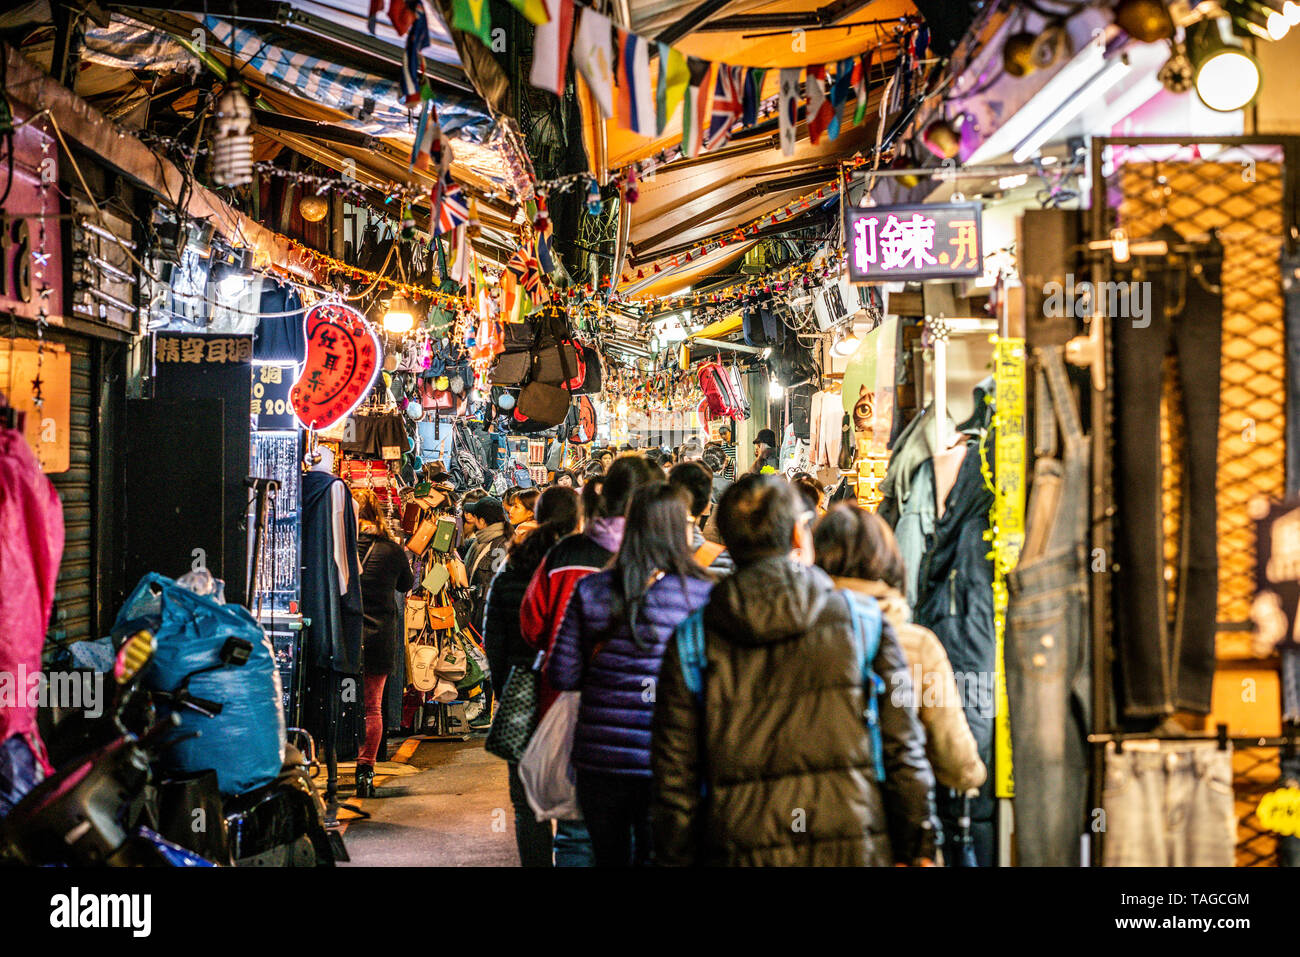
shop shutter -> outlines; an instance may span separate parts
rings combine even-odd
[[[50,644],[46,651],[52,651],[55,645],[94,637],[94,461],[93,454],[96,417],[92,348],[88,340],[76,337],[50,336],[67,347],[71,356],[70,464],[67,472],[50,476],[63,504],[65,541],[48,636]]]

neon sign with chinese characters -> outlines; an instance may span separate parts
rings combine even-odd
[[[858,283],[901,280],[952,279],[980,276],[983,271],[983,254],[981,238],[981,206],[977,203],[897,206],[846,207],[847,257],[851,282]]]
[[[328,427],[351,413],[369,392],[378,373],[382,354],[381,344],[364,316],[352,307],[336,302],[325,302],[317,305],[307,312],[304,321],[307,344],[306,361],[289,394],[293,411],[304,428],[321,430]]]

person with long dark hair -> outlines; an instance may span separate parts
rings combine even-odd
[[[618,553],[604,570],[580,580],[572,595],[545,670],[555,689],[582,691],[572,754],[579,805],[591,836],[596,866],[625,866],[647,864],[651,848],[650,825],[651,790],[650,743],[656,684],[666,647],[679,623],[706,601],[715,579],[695,561],[688,524],[689,496],[681,487],[655,481],[634,491],[628,506],[624,536]]]
[[[534,515],[536,526],[511,543],[505,564],[492,581],[487,595],[484,634],[494,696],[499,700],[511,669],[515,667],[529,668],[538,653],[522,637],[519,612],[529,581],[551,547],[578,527],[579,518],[578,495],[573,489],[557,486],[546,490],[536,497]],[[549,867],[552,863],[552,834],[549,822],[538,822],[527,801],[518,772],[518,764],[508,763],[510,797],[515,815],[515,834],[521,865],[527,867]]]
[[[415,585],[406,550],[393,539],[386,526],[383,507],[372,489],[353,489],[352,495],[357,508],[358,527],[357,546],[361,569],[360,580],[363,614],[363,689],[365,734],[356,761],[356,797],[375,797],[373,782],[374,765],[383,734],[382,708],[385,685],[404,643],[403,625],[396,598],[397,593],[409,591]]]

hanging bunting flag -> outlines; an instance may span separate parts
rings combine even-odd
[[[410,22],[410,30],[406,32],[405,49],[400,80],[405,103],[412,106],[421,99],[420,80],[423,74],[422,52],[429,42],[428,18],[423,9],[418,9]]]
[[[534,57],[530,77],[531,84],[561,97],[565,88],[568,58],[572,40],[574,9],[572,0],[547,0],[552,15],[548,21],[538,26],[535,31]]]
[[[832,116],[828,129],[828,135],[831,140],[836,139],[839,135],[843,109],[843,105],[847,102],[851,87],[853,60],[849,58],[839,62],[837,69],[835,80],[830,89],[830,101]]]
[[[521,246],[507,263],[506,269],[518,282],[519,286],[535,299],[541,291],[541,268],[537,258]]]
[[[688,55],[687,62],[689,78],[684,104],[682,128],[682,151],[686,157],[698,156],[703,145],[705,125],[709,118],[713,93],[711,83],[712,63]]]
[[[438,185],[433,189],[431,197],[431,234],[436,235],[451,231],[469,221],[469,210],[460,186],[452,180],[449,174],[445,173],[440,177]]]
[[[613,64],[611,60],[612,23],[608,18],[588,7],[584,7],[574,36],[572,54],[574,63],[588,84],[603,117],[610,118],[613,114]]]
[[[543,25],[549,21],[548,5],[546,0],[509,0],[510,4],[534,26]],[[556,0],[550,0],[552,4]]]
[[[745,67],[722,65],[718,68],[710,119],[709,132],[704,146],[709,151],[722,147],[730,138],[732,128],[741,121],[743,113],[744,75]]]
[[[742,121],[745,128],[756,124],[758,117],[758,111],[762,98],[762,85],[766,70],[758,68],[750,68],[746,71],[743,89],[743,110]]]
[[[390,0],[388,11],[389,18],[395,30],[399,36],[405,36],[415,19],[415,11],[408,7],[405,0]]]
[[[407,168],[428,171],[435,160],[435,153],[438,166],[442,165],[444,150],[443,136],[438,119],[436,108],[431,98],[424,100],[417,126],[411,161]]]
[[[556,267],[554,260],[551,254],[549,238],[545,235],[537,234],[536,241],[538,259],[543,272],[549,275],[555,271]]]
[[[779,125],[780,139],[783,155],[792,157],[795,153],[797,122],[799,76],[801,72],[799,68],[782,68],[780,72],[779,93]]]
[[[369,7],[367,21],[367,29],[373,36],[376,32],[377,20],[377,16],[383,7],[383,0],[369,0]]]
[[[450,278],[461,286],[465,286],[470,279],[469,262],[470,247],[466,226],[455,228],[453,242],[453,259],[449,273]]]
[[[658,43],[659,69],[656,97],[657,114],[656,119],[656,135],[662,135],[669,121],[682,101],[685,94],[690,77],[685,57],[673,47],[663,43]]]
[[[827,130],[832,118],[831,104],[827,98],[824,84],[826,73],[824,66],[811,66],[807,68],[806,89],[808,125],[811,143],[815,146]]]
[[[491,21],[487,0],[452,0],[453,17],[451,25],[455,28],[476,36],[486,45],[491,46]]]
[[[855,64],[851,83],[856,95],[856,106],[854,116],[854,125],[861,125],[865,117],[867,106],[867,99],[872,52],[870,50],[860,56]]]
[[[618,119],[621,127],[648,137],[655,134],[656,104],[651,92],[648,57],[648,43],[637,35],[619,28],[617,32],[618,54],[615,77],[618,89]]]

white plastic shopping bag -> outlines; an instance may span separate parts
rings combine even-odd
[[[561,693],[540,721],[520,760],[519,773],[528,801],[539,821],[552,820],[580,820],[582,816],[577,802],[574,772],[571,763],[571,753],[580,700],[580,692],[568,691]]]

